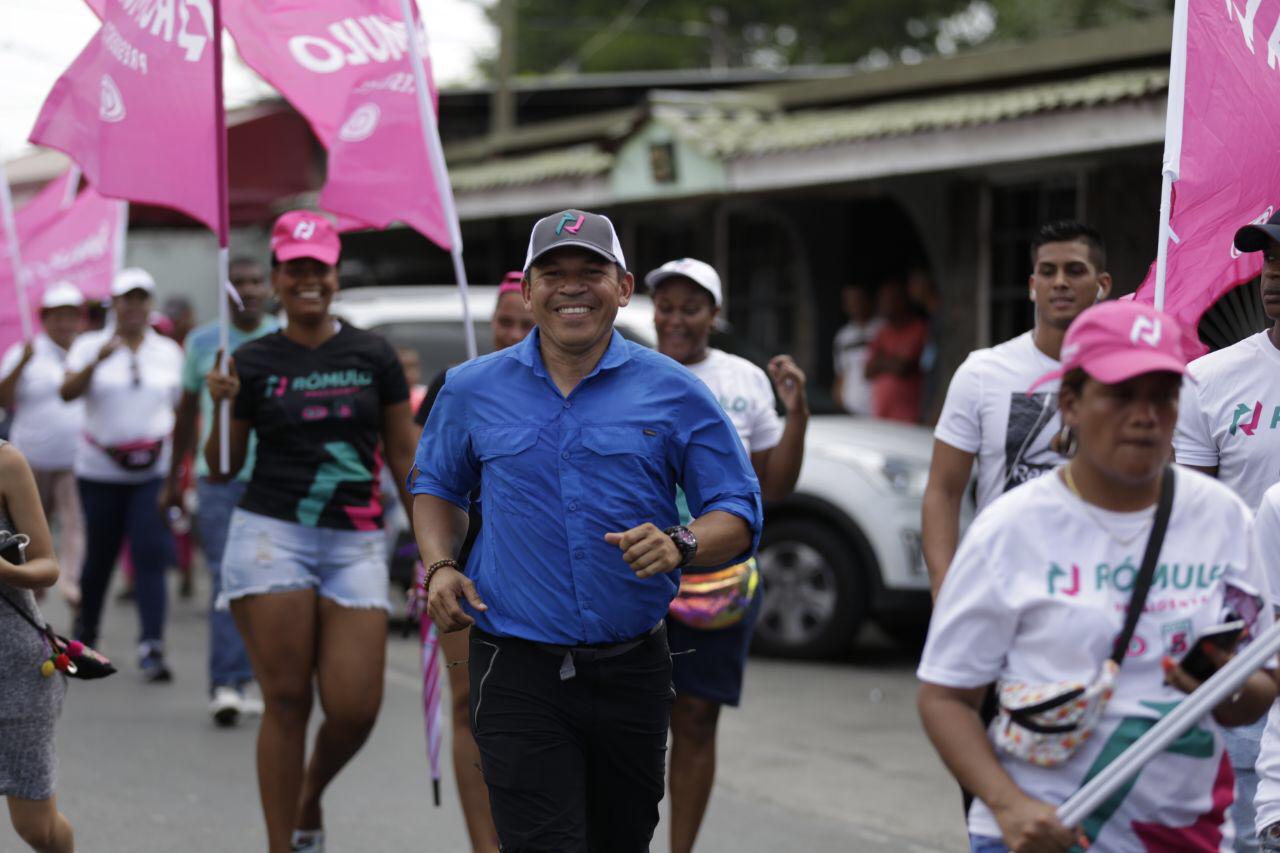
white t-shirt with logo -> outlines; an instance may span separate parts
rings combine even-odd
[[[23,453],[31,467],[38,470],[60,471],[72,469],[74,449],[83,428],[84,408],[82,401],[64,402],[59,393],[65,377],[67,353],[45,334],[41,333],[33,339],[33,356],[25,367],[15,390],[14,416],[9,440]],[[18,343],[10,347],[0,362],[0,377],[8,377],[21,360],[24,344]]]
[[[1260,751],[1256,766],[1259,779],[1254,803],[1256,810],[1256,827],[1259,832],[1280,819],[1280,704],[1274,704],[1271,709],[1261,741]],[[1269,567],[1273,599],[1280,608],[1280,548],[1280,484],[1266,490],[1254,522],[1254,538],[1257,552]]]
[[[934,435],[936,439],[977,457],[977,511],[981,511],[1004,492],[1040,476],[1066,460],[1050,448],[1050,440],[1061,429],[1058,406],[1058,381],[1047,382],[1030,395],[1027,390],[1040,377],[1061,365],[1037,348],[1031,331],[994,347],[972,352],[953,376]]]
[[[784,426],[775,408],[775,399],[771,381],[763,370],[748,360],[716,349],[708,349],[707,357],[699,362],[686,365],[715,395],[736,429],[748,454],[770,450],[781,441]]]
[[[1120,630],[1154,516],[1154,507],[1138,513],[1110,513],[1081,501],[1054,472],[994,501],[975,521],[962,542],[940,591],[917,676],[923,681],[963,690],[1007,679],[1039,684],[1061,681],[1093,682]],[[1252,617],[1254,635],[1272,625],[1269,582],[1251,544],[1251,512],[1229,488],[1197,472],[1177,467],[1174,506],[1154,580],[1111,699],[1093,733],[1065,764],[1045,769],[997,752],[1002,765],[1023,792],[1047,803],[1060,804],[1186,696],[1165,683],[1160,660],[1166,655],[1180,660],[1203,629],[1220,623],[1229,609]],[[1117,806],[1094,815],[1085,825],[1095,850],[1144,852],[1153,849],[1196,849],[1185,837],[1168,842],[1168,828],[1198,825],[1222,832],[1221,851],[1231,851],[1234,832],[1226,815],[1233,793],[1232,777],[1218,724],[1208,716],[1144,768]],[[978,800],[969,812],[970,833],[999,837],[1001,832],[990,810]]]
[[[1183,383],[1178,424],[1174,442],[1175,458],[1179,464],[1218,468],[1218,479],[1236,491],[1252,509],[1258,508],[1266,491],[1280,480],[1280,353],[1264,331],[1192,362],[1188,369],[1196,381]]]
[[[181,348],[170,339],[148,329],[136,353],[122,345],[96,368],[83,399],[85,407],[85,428],[76,444],[74,471],[78,477],[102,482],[139,483],[164,475],[168,472],[174,421],[174,408],[181,396],[184,355]],[[127,471],[102,449],[152,439],[163,439],[163,449],[152,466],[140,471]],[[96,360],[101,349],[115,333],[113,329],[83,334],[75,341],[67,357],[67,372],[79,372]]]
[[[839,329],[834,340],[834,369],[841,377],[841,393],[842,399],[838,401],[846,411],[852,414],[870,416],[872,411],[871,382],[866,378],[865,371],[869,356],[869,347],[884,322],[877,318],[864,323],[849,322]]]

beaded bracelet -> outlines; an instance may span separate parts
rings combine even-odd
[[[448,566],[460,571],[461,567],[456,560],[451,558],[437,561],[431,564],[426,570],[422,584],[422,589],[424,596],[428,593],[431,580],[436,572],[443,567]]]

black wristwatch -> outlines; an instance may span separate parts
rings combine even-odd
[[[696,536],[686,526],[678,525],[665,529],[664,533],[669,536],[680,552],[681,556],[679,567],[689,566],[697,553],[698,543]]]

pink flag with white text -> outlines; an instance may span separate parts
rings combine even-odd
[[[226,5],[225,19],[243,60],[281,92],[306,119],[329,152],[328,177],[320,198],[321,207],[338,215],[343,230],[403,222],[446,249],[450,247],[448,229],[428,160],[418,112],[415,84],[398,0],[336,0],[322,4],[299,0],[243,0]],[[426,58],[426,43],[420,27],[416,36]],[[427,78],[430,82],[430,59],[423,59]],[[429,82],[433,103],[438,98],[433,84]]]
[[[87,299],[104,299],[109,293],[111,281],[117,266],[118,236],[124,225],[125,203],[102,197],[90,187],[81,192],[68,206],[60,203],[65,198],[67,175],[53,182],[15,214],[29,305],[36,314],[46,287],[58,281],[68,281],[79,287]],[[21,320],[16,298],[6,296],[0,299],[0,353],[21,338]],[[0,294],[13,294],[17,285],[5,250],[0,245]]]
[[[1275,155],[1274,140],[1280,139],[1280,0],[1251,0],[1244,11],[1238,1],[1189,0],[1184,114],[1179,177],[1173,185],[1171,229],[1175,237],[1168,249],[1165,310],[1194,329],[1204,312],[1224,293],[1259,274],[1262,262],[1260,253],[1241,254],[1232,244],[1235,230],[1251,222],[1265,222],[1280,205],[1280,159]],[[1136,298],[1149,303],[1154,299],[1155,270],[1153,265]]]
[[[30,137],[31,142],[64,151],[75,160],[96,190],[105,196],[174,208],[218,230],[218,176],[215,152],[217,112],[221,105],[215,103],[212,10],[211,0],[172,0],[158,3],[135,0],[105,0],[101,28],[50,91]]]

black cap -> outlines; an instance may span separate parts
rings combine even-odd
[[[533,227],[524,268],[526,273],[537,259],[551,250],[566,246],[575,246],[589,250],[624,268],[626,264],[614,226],[605,215],[570,209],[540,219]]]
[[[1280,241],[1280,211],[1270,217],[1264,224],[1255,222],[1240,228],[1236,233],[1234,239],[1234,245],[1240,252],[1257,252],[1265,250],[1269,244],[1270,240]]]

